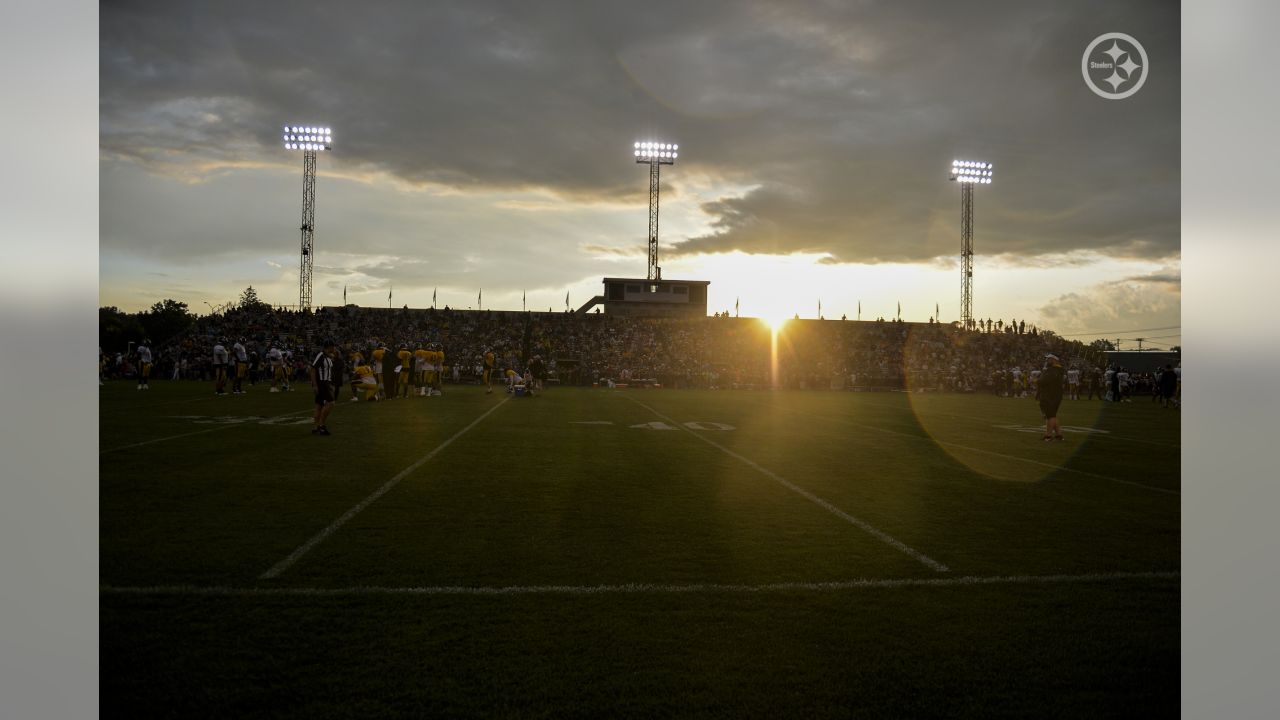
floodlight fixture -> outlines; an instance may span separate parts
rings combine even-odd
[[[973,224],[974,220],[973,203],[973,190],[975,185],[991,184],[993,177],[993,164],[985,161],[961,160],[957,159],[952,162],[950,170],[950,180],[961,184],[961,253],[962,277],[961,300],[961,326],[968,329],[974,325],[972,306],[973,285]]]
[[[283,129],[283,142],[286,149],[308,151],[323,151],[332,150],[332,129],[328,127],[312,126],[294,126],[286,125]]]
[[[633,146],[633,156],[636,163],[649,165],[650,175],[649,229],[648,242],[648,280],[661,280],[661,269],[658,264],[658,226],[660,169],[661,165],[673,165],[678,157],[679,144],[654,141],[634,141]]]
[[[954,160],[951,169],[950,181],[977,184],[990,184],[993,177],[993,165],[987,162]]]
[[[652,141],[638,141],[633,144],[633,155],[636,163],[648,164],[655,163],[663,165],[673,165],[678,155],[679,146],[677,144]]]
[[[299,311],[311,308],[313,296],[312,289],[314,251],[314,222],[315,200],[316,152],[332,150],[332,127],[283,125],[283,142],[285,149],[302,151],[304,159],[304,178],[301,235],[301,253],[299,283]]]

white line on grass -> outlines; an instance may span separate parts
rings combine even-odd
[[[162,442],[175,439],[213,432],[239,426],[258,424],[249,422],[225,423],[217,427],[144,441],[100,451],[100,455]],[[284,414],[264,419],[270,421],[293,416],[303,413],[314,413],[314,408],[307,409]]]
[[[992,585],[1030,585],[1180,579],[1179,571],[1146,571],[1079,574],[990,576],[973,576],[938,578],[868,579],[820,582],[791,582],[764,584],[664,584],[636,583],[609,585],[461,586],[420,586],[412,587],[360,586],[334,588],[197,586],[186,585],[130,587],[102,586],[99,590],[102,595],[166,596],[307,596],[311,597],[377,595],[462,596],[574,595],[641,594],[753,594],[796,591],[832,591],[918,587],[962,587]]]
[[[948,572],[949,568],[915,550],[893,537],[862,520],[849,514],[818,496],[800,487],[749,459],[690,429],[634,398],[627,398],[663,419],[746,464],[780,484],[859,528],[938,572]]]
[[[508,397],[491,407],[468,425],[443,442],[433,450],[394,476],[369,496],[350,509],[298,548],[294,552],[260,575],[258,579],[271,579],[277,577],[290,567],[299,559],[356,515],[379,498],[457,439],[477,425],[489,415],[512,398]]]
[[[865,424],[852,422],[837,418],[831,418],[802,411],[791,411],[796,413],[823,420],[839,422],[847,425],[920,440],[929,441],[941,446],[948,446],[977,453],[1023,462],[1060,471],[1067,472],[1135,487],[1150,491],[1174,495],[1180,495],[1179,491],[1154,486],[1090,472],[1007,454],[940,440],[928,435],[920,435],[893,430]]]
[[[1088,439],[1101,439],[1139,443],[1178,449],[1181,444],[1156,441],[1116,434],[1109,432],[1105,434],[1089,434]],[[929,411],[923,411],[929,415],[937,417],[945,417],[976,420],[985,422],[989,422],[993,418],[988,418],[952,413]],[[1011,424],[1022,420],[1010,420]],[[914,404],[912,409],[918,409]]]

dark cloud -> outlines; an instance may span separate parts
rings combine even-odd
[[[1133,276],[1124,279],[1122,282],[1131,282],[1140,283],[1161,284],[1180,287],[1181,283],[1180,273],[1155,273],[1147,275]]]
[[[728,2],[719,2],[219,3],[105,2],[101,8],[101,150],[104,161],[127,160],[167,175],[207,180],[209,169],[292,162],[276,134],[282,122],[323,122],[335,128],[335,152],[323,161],[343,173],[384,172],[412,184],[434,183],[468,191],[537,188],[567,200],[644,202],[644,180],[628,156],[632,139],[666,137],[683,145],[679,164],[664,173],[664,192],[681,193],[681,173],[751,190],[703,203],[712,231],[665,248],[672,255],[723,252],[827,254],[826,263],[919,262],[957,252],[959,192],[945,177],[953,156],[994,161],[997,182],[976,192],[978,252],[1021,259],[1086,250],[1117,257],[1170,259],[1179,252],[1179,10],[1168,2]],[[1140,93],[1125,101],[1105,101],[1091,94],[1080,79],[1079,56],[1092,37],[1116,29],[1138,36],[1151,57],[1151,78]],[[130,243],[139,199],[104,182],[103,234]],[[368,238],[371,252],[394,252],[394,238]],[[207,223],[226,223],[224,208],[210,208]],[[147,219],[177,229],[184,217]],[[226,240],[253,247],[259,236]],[[365,228],[387,223],[371,212]],[[248,204],[276,202],[254,194]],[[197,253],[228,246],[203,243]]]

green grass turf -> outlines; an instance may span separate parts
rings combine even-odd
[[[1039,424],[1034,400],[951,395],[554,389],[534,399],[446,386],[445,397],[341,404],[330,418],[331,438],[309,435],[310,395],[251,388],[248,395],[215,398],[206,384],[155,382],[147,393],[120,382],[100,388],[101,649],[103,710],[142,716],[671,716],[1051,716],[1172,714],[1178,705],[1178,578],[1118,577],[1066,583],[672,591],[487,595],[202,595],[117,591],[158,586],[265,588],[764,585],[898,579],[1167,572],[1179,569],[1179,416],[1142,399],[1119,405],[1065,401],[1061,421],[1081,429],[1059,445],[1007,427]],[[270,580],[259,577],[357,504],[452,437],[443,449]],[[688,430],[685,422],[724,423],[729,429]]]

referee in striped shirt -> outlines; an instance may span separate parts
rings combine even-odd
[[[312,434],[323,435],[331,435],[325,423],[334,406],[336,395],[336,369],[335,364],[336,346],[333,340],[325,339],[323,346],[323,351],[317,355],[311,365],[310,372],[311,385],[315,396],[316,407]]]

